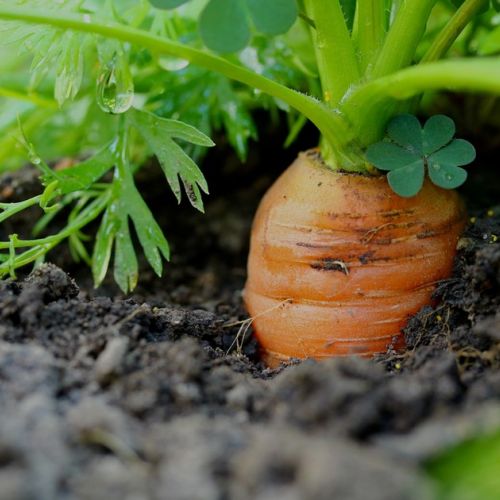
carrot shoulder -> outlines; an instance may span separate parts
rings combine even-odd
[[[254,329],[269,364],[290,358],[320,358],[355,354],[368,355],[386,351],[389,346],[403,347],[401,331],[409,317],[430,301],[436,283],[451,273],[458,238],[464,226],[465,210],[456,192],[441,189],[428,182],[416,197],[402,198],[392,192],[385,178],[335,172],[324,168],[314,152],[301,154],[268,191],[262,201],[253,224],[244,299],[249,313],[254,319]]]

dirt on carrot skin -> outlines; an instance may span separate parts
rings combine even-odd
[[[187,499],[365,499],[368,490],[372,499],[433,498],[433,484],[426,478],[421,465],[426,458],[469,435],[487,431],[500,423],[500,243],[500,207],[481,207],[461,240],[454,276],[436,289],[436,306],[425,308],[411,320],[405,334],[408,347],[406,353],[390,353],[375,360],[349,358],[303,363],[273,371],[259,363],[258,347],[238,322],[247,318],[241,304],[249,226],[259,197],[277,172],[269,171],[266,178],[256,176],[258,156],[242,172],[236,164],[215,156],[208,165],[224,165],[217,171],[207,172],[215,193],[208,201],[206,217],[167,201],[158,177],[143,180],[153,207],[160,217],[173,246],[173,261],[160,281],[147,269],[133,298],[123,297],[109,280],[100,290],[93,291],[87,269],[69,262],[66,250],[50,256],[76,280],[52,264],[44,265],[23,280],[0,282],[0,499],[111,499],[118,498]],[[24,171],[0,181],[1,191],[13,200],[22,188],[29,193],[30,172]]]

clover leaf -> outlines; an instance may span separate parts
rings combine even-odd
[[[199,21],[199,29],[200,35],[205,45],[212,50],[219,53],[229,53],[238,51],[246,47],[250,40],[251,34],[244,3],[242,0],[210,0],[201,14]]]
[[[416,195],[423,186],[426,170],[433,184],[446,189],[453,189],[464,183],[467,177],[467,172],[461,167],[470,163],[475,159],[476,153],[472,144],[465,140],[459,139],[454,139],[455,131],[455,125],[452,119],[443,115],[436,115],[428,119],[423,128],[415,116],[408,114],[403,114],[393,118],[388,124],[386,140],[374,144],[368,147],[366,153],[367,160],[380,170],[388,171],[387,177],[390,187],[399,195],[403,197],[410,197]]]
[[[222,54],[240,51],[247,46],[251,38],[251,25],[260,33],[273,36],[286,33],[294,23],[298,16],[297,0],[209,0],[201,13],[199,20],[199,32],[204,43],[209,49]],[[161,9],[169,9],[176,8],[189,0],[149,0],[152,5]]]

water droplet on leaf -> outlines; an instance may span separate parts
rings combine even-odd
[[[33,153],[29,153],[29,161],[34,165],[40,165],[41,163],[41,158],[37,155]]]
[[[125,112],[132,106],[134,95],[134,85],[132,75],[127,61],[125,56],[115,54],[110,62],[106,64],[98,78],[97,91],[97,101],[100,108],[105,112],[113,114],[120,114]]]
[[[160,67],[168,71],[179,71],[185,68],[189,65],[189,61],[185,59],[169,56],[162,56],[158,58],[158,63]]]

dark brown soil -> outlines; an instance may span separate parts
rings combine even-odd
[[[461,242],[454,277],[438,286],[436,307],[423,309],[410,323],[405,333],[408,347],[404,354],[389,353],[377,360],[335,359],[320,363],[310,361],[273,372],[260,364],[257,345],[248,335],[243,339],[237,322],[246,318],[241,302],[249,228],[258,198],[278,172],[254,167],[261,159],[253,156],[244,170],[231,159],[212,156],[205,167],[214,192],[203,216],[165,200],[165,186],[150,172],[143,185],[172,242],[174,258],[161,281],[146,269],[134,298],[123,298],[110,281],[94,292],[86,269],[70,263],[64,250],[51,258],[77,279],[77,283],[57,266],[45,264],[24,280],[0,282],[0,499],[113,499],[234,500],[364,499],[435,499],[434,487],[421,466],[427,458],[466,437],[491,430],[500,424],[500,246],[500,207],[480,206]],[[0,189],[12,199],[36,189],[30,170],[2,179]]]

